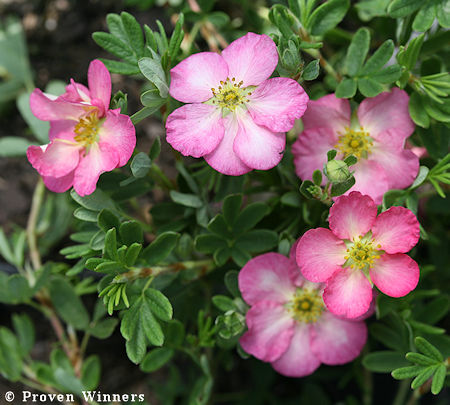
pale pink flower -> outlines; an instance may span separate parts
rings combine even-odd
[[[401,189],[410,186],[418,174],[419,158],[411,151],[405,149],[405,140],[414,132],[414,125],[409,115],[408,108],[409,96],[405,91],[395,88],[390,92],[384,92],[373,98],[366,98],[360,105],[356,114],[352,117],[349,100],[338,99],[333,93],[314,101],[309,101],[307,110],[303,117],[304,130],[292,147],[297,175],[304,180],[311,180],[313,172],[317,169],[322,170],[327,160],[327,151],[335,148],[338,152],[337,158],[340,159],[352,154],[358,158],[358,163],[352,167],[356,182],[350,191],[358,191],[371,197],[379,205],[382,201],[383,194],[390,189]]]
[[[109,72],[101,61],[95,60],[90,63],[88,74],[88,88],[72,80],[64,94],[58,97],[45,94],[40,89],[35,89],[30,96],[30,106],[34,115],[41,120],[50,121],[49,144],[41,146],[30,146],[27,151],[28,160],[43,178],[44,182],[49,189],[56,192],[64,192],[73,186],[76,192],[81,196],[90,194],[95,190],[100,174],[125,165],[131,156],[136,143],[135,129],[129,117],[119,113],[120,109],[110,110],[109,106],[111,95],[111,80]]]
[[[277,77],[269,79],[278,64],[278,55],[276,45],[268,36],[249,33],[229,44],[222,53],[202,52],[189,56],[171,70],[170,95],[176,99],[187,104],[177,109],[169,115],[166,124],[168,142],[185,156],[204,157],[208,164],[221,173],[229,175],[241,175],[254,169],[265,170],[272,168],[280,162],[285,148],[285,132],[292,128],[296,119],[302,116],[306,108],[308,97],[301,86],[293,79]]]
[[[325,308],[322,297],[323,284],[309,282],[303,278],[295,262],[295,246],[291,251],[290,259],[278,253],[269,253],[258,256],[250,260],[239,273],[239,288],[245,301],[251,306],[246,316],[248,330],[240,339],[241,346],[248,353],[263,361],[271,363],[275,370],[284,375],[292,377],[301,377],[313,373],[322,363],[330,365],[340,365],[351,361],[359,355],[367,339],[367,328],[362,319],[349,320],[336,317]]]
[[[419,268],[416,262],[404,253],[408,252],[417,244],[420,234],[419,224],[415,215],[407,208],[395,206],[390,208],[377,216],[377,206],[371,198],[358,192],[352,192],[347,196],[339,196],[330,210],[329,219],[330,230],[323,228],[311,229],[302,236],[297,247],[297,262],[304,277],[313,282],[326,282],[323,298],[328,309],[335,314],[351,318],[355,318],[366,312],[371,304],[373,283],[382,293],[392,297],[401,297],[406,295],[416,287],[419,279]]]

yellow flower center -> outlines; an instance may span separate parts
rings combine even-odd
[[[382,251],[380,250],[381,246],[379,245],[375,246],[370,234],[370,237],[365,236],[361,236],[357,238],[351,243],[348,246],[346,260],[345,266],[350,266],[351,269],[356,268],[362,270],[366,269],[370,269],[373,265],[375,260],[380,258]]]
[[[344,157],[351,155],[355,155],[359,160],[361,157],[366,158],[370,154],[373,143],[372,138],[370,137],[368,132],[364,131],[363,126],[358,129],[352,129],[348,127],[345,127],[345,132],[343,133],[338,131],[339,136],[337,144],[335,146],[339,151],[343,153]]]
[[[228,77],[225,82],[220,80],[220,85],[218,89],[212,88],[211,89],[213,96],[212,102],[213,104],[222,108],[227,108],[231,111],[234,111],[237,107],[245,102],[249,101],[247,97],[252,94],[251,91],[248,91],[249,88],[242,89],[243,81],[237,83],[234,77],[230,80]]]
[[[299,322],[309,323],[313,323],[317,321],[320,317],[324,309],[323,299],[322,298],[319,290],[313,290],[298,288],[296,292],[295,296],[293,300],[287,304],[290,312],[291,312],[294,319]]]
[[[75,127],[74,131],[77,135],[73,138],[77,143],[81,144],[86,147],[90,146],[97,141],[98,133],[100,126],[100,120],[97,115],[97,110],[82,118],[81,118]]]

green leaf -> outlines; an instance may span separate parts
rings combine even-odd
[[[250,254],[248,252],[244,251],[240,248],[238,246],[234,246],[231,250],[231,256],[234,261],[238,266],[242,267],[252,258]]]
[[[423,370],[423,366],[415,365],[413,366],[399,368],[395,370],[391,373],[392,377],[399,380],[409,378],[415,377],[417,375]]]
[[[147,353],[140,366],[141,371],[150,373],[156,371],[162,367],[171,360],[174,354],[174,349],[165,348],[158,348],[154,349]]]
[[[88,330],[91,335],[99,339],[105,339],[111,336],[114,331],[114,330],[118,323],[118,319],[114,318],[108,318],[100,321],[96,323],[94,327],[93,327]]]
[[[175,247],[177,243],[178,239],[180,235],[177,233],[169,231],[161,234],[148,246],[142,251],[141,257],[146,261],[147,265],[151,266],[159,263],[163,261],[172,251]]]
[[[406,49],[402,53],[400,52],[398,53],[397,58],[400,64],[404,66],[409,70],[411,70],[415,67],[425,36],[423,33],[410,41]]]
[[[11,264],[15,264],[15,258],[13,252],[6,236],[2,228],[0,228],[0,253],[3,257],[5,260]]]
[[[10,380],[14,382],[19,380],[21,374],[23,361],[22,360],[21,351],[19,343],[16,337],[10,330],[5,327],[0,327],[0,369],[3,375]]]
[[[89,316],[81,300],[70,283],[64,278],[56,275],[51,281],[49,287],[50,297],[53,305],[56,311],[65,322],[80,330],[86,329],[89,323]]]
[[[115,227],[115,228],[119,229],[120,223],[120,222],[116,215],[108,209],[104,209],[99,212],[98,217],[98,219],[97,217],[99,227],[105,232],[108,232],[108,230]]]
[[[227,242],[223,238],[218,235],[210,234],[203,234],[198,236],[195,240],[195,246],[198,251],[205,253],[214,253],[217,249],[223,248],[227,246]]]
[[[230,293],[235,297],[240,297],[240,293],[238,283],[238,276],[239,272],[235,270],[229,270],[225,275],[224,279],[225,285]]]
[[[22,353],[22,357],[28,355],[32,349],[34,345],[35,339],[35,330],[32,322],[30,318],[25,314],[13,314],[12,319],[14,327]]]
[[[98,385],[100,381],[101,371],[101,365],[100,358],[96,355],[92,355],[84,360],[81,371],[81,381],[85,390],[94,390]]]
[[[389,15],[393,18],[401,18],[406,16],[417,10],[423,3],[423,0],[393,0],[389,5],[387,10]]]
[[[423,384],[432,376],[436,369],[436,367],[434,366],[431,366],[424,368],[411,383],[411,387],[412,389],[416,389],[420,387]]]
[[[439,394],[442,389],[444,385],[447,370],[445,364],[440,364],[436,369],[435,373],[433,377],[431,388],[431,392],[435,395]]]
[[[202,200],[197,196],[193,194],[183,193],[173,190],[170,191],[170,196],[171,198],[174,202],[187,207],[198,208],[200,208],[203,204]]]
[[[363,96],[368,97],[374,97],[379,94],[383,91],[383,86],[377,81],[371,78],[362,78],[358,80],[358,87]]]
[[[132,245],[134,243],[143,243],[143,230],[141,225],[136,221],[133,220],[124,222],[120,225],[119,232],[120,238],[123,243],[128,246]]]
[[[144,39],[142,31],[140,25],[132,15],[126,12],[122,12],[120,16],[122,21],[123,27],[128,39],[128,43],[132,48],[138,57],[142,55],[144,51]]]
[[[413,23],[412,28],[414,31],[423,32],[427,31],[431,27],[433,22],[436,17],[436,7],[434,1],[428,1],[419,11],[415,17]]]
[[[312,35],[321,35],[333,28],[344,18],[350,5],[350,0],[329,0],[316,8],[309,18],[306,25]]]
[[[138,60],[138,65],[140,69],[142,74],[152,83],[157,87],[162,98],[167,98],[169,90],[165,74],[160,61],[147,57]]]
[[[75,210],[73,214],[75,218],[76,218],[82,221],[89,222],[97,222],[98,216],[98,212],[91,211],[81,207]]]
[[[134,156],[134,157],[130,165],[131,170],[134,177],[137,178],[141,178],[146,176],[150,169],[152,163],[151,160],[147,154],[143,152],[141,152]]]
[[[394,82],[398,80],[400,77],[402,73],[401,68],[399,65],[395,64],[396,65],[391,65],[371,75],[370,78],[373,79],[379,83],[384,84],[389,84]]]
[[[225,237],[230,236],[230,233],[229,228],[226,222],[225,221],[223,214],[218,214],[211,220],[207,226],[208,230],[209,230],[214,233],[221,237]],[[239,220],[239,215],[238,218]]]
[[[437,348],[430,343],[425,339],[419,336],[415,338],[415,344],[418,350],[419,350],[427,356],[439,362],[443,361],[443,359],[442,355]]]
[[[126,252],[125,257],[125,264],[128,266],[133,266],[135,263],[142,249],[142,244],[138,243],[133,243],[133,244],[129,246]]]
[[[356,94],[357,86],[357,80],[352,78],[347,78],[345,79],[339,83],[336,89],[336,97],[341,98],[351,98]]]
[[[25,139],[20,137],[7,136],[0,138],[0,157],[16,157],[25,156],[27,150],[29,146],[34,144]]]
[[[108,195],[98,188],[92,194],[82,197],[77,194],[73,188],[70,193],[71,197],[80,205],[88,210],[95,211],[100,211],[106,207],[112,211],[117,211],[114,203]]]
[[[171,58],[173,60],[175,59],[180,49],[180,46],[184,36],[183,27],[184,21],[184,17],[183,13],[180,13],[174,29],[173,33],[169,42],[168,51]],[[228,16],[224,13],[220,13],[223,15],[229,20]],[[208,14],[210,19],[214,15]],[[218,11],[216,14],[217,15]]]
[[[450,28],[450,7],[449,0],[442,0],[441,2],[436,5],[436,15],[440,25],[444,28]]]
[[[159,108],[167,102],[167,99],[161,98],[160,94],[158,89],[150,89],[141,94],[141,102],[144,106],[152,108]]]
[[[140,71],[136,63],[132,63],[113,60],[103,58],[99,58],[110,72],[125,75],[136,75],[140,73]]]
[[[106,233],[105,237],[104,256],[109,259],[118,261],[117,247],[116,230],[116,228],[112,228]]]
[[[241,233],[252,229],[255,225],[261,221],[263,217],[269,213],[270,209],[265,203],[259,202],[254,203],[250,204],[241,211],[236,220],[235,226],[233,228],[234,233]]]
[[[355,183],[355,179],[353,176],[346,180],[340,183],[333,183],[331,189],[331,196],[335,197],[343,194],[351,188]]]
[[[223,205],[223,214],[225,221],[229,226],[233,226],[238,216],[242,202],[242,194],[235,194],[233,195],[228,195],[225,199]]]
[[[397,352],[391,351],[380,351],[374,352],[368,354],[363,358],[362,363],[364,367],[373,372],[388,373],[392,372],[393,370],[407,365],[408,363],[405,359],[403,355]]]
[[[230,310],[236,310],[236,306],[231,298],[227,296],[223,295],[216,295],[212,297],[212,301],[215,306],[220,310],[224,312],[226,312]]]
[[[312,175],[312,179],[314,184],[320,186],[322,182],[322,174],[320,170],[315,170]]]
[[[268,250],[275,247],[278,242],[278,235],[276,232],[268,230],[257,230],[255,229],[244,234],[240,236],[236,239],[235,246],[246,252],[256,253]]]
[[[161,149],[161,141],[159,137],[156,137],[152,144],[152,145],[149,152],[149,156],[152,161],[153,161],[159,156]]]
[[[389,39],[383,43],[369,59],[368,59],[360,73],[360,75],[369,75],[380,70],[384,65],[388,62],[392,55],[394,50],[394,45],[393,41]]]
[[[317,60],[314,60],[309,63],[308,64],[303,71],[302,78],[305,80],[309,81],[314,80],[318,77],[320,70],[319,63],[319,59],[315,59]]]
[[[370,33],[368,29],[363,27],[358,30],[354,35],[350,45],[347,51],[345,62],[346,69],[349,76],[355,76],[360,70],[367,55],[369,49],[370,41]]]
[[[133,65],[137,63],[137,56],[129,46],[129,45],[113,35],[109,33],[103,32],[94,32],[92,35],[93,40],[101,47],[110,53],[121,59],[123,59],[127,62]]]
[[[145,295],[149,303],[152,313],[159,319],[164,321],[168,321],[172,319],[173,313],[172,305],[165,295],[158,290],[149,288],[145,291]]]
[[[17,107],[20,112],[22,116],[37,139],[41,143],[46,145],[49,141],[49,132],[50,126],[48,121],[43,121],[39,119],[31,112],[30,103],[30,93],[23,93],[19,95],[16,101]],[[1,149],[3,153],[3,149]]]
[[[436,361],[433,359],[419,353],[414,352],[410,352],[406,354],[406,359],[413,363],[423,366],[430,366],[436,364]]]
[[[412,119],[416,124],[424,128],[428,128],[430,124],[430,119],[424,108],[420,94],[416,92],[413,92],[410,98],[409,103],[409,112]]]

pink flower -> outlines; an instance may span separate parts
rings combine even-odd
[[[90,194],[95,190],[100,174],[125,165],[131,156],[136,143],[135,129],[129,117],[119,113],[119,109],[109,110],[111,91],[111,79],[108,71],[102,62],[95,60],[90,63],[88,74],[88,88],[72,80],[64,94],[58,97],[45,94],[37,88],[33,91],[30,98],[30,106],[34,115],[41,120],[50,121],[49,144],[41,146],[30,146],[27,151],[28,160],[43,178],[44,182],[49,189],[56,192],[64,192],[73,186],[76,192],[81,196]]]
[[[285,132],[293,127],[295,120],[302,116],[306,108],[308,97],[301,86],[295,80],[280,77],[269,79],[278,64],[278,55],[275,43],[268,36],[249,33],[230,44],[220,55],[212,52],[203,52],[189,56],[171,70],[170,95],[176,99],[187,104],[177,109],[169,115],[166,124],[168,142],[185,156],[204,157],[208,164],[221,173],[229,175],[241,175],[254,169],[265,170],[272,168],[280,162],[285,146]]]
[[[419,268],[416,262],[405,254],[417,244],[420,234],[419,224],[414,214],[404,207],[392,207],[377,216],[377,206],[371,198],[358,192],[352,192],[347,196],[339,196],[331,208],[329,218],[330,230],[323,228],[311,229],[302,236],[297,247],[297,262],[304,277],[313,282],[326,282],[323,298],[326,306],[334,314],[351,318],[355,318],[366,312],[371,304],[373,283],[383,293],[392,297],[403,297],[416,287],[419,279]]]
[[[408,108],[409,97],[405,91],[395,88],[390,92],[384,92],[373,98],[367,98],[360,104],[356,115],[352,118],[349,101],[345,99],[337,99],[333,93],[308,103],[308,108],[303,118],[304,129],[292,148],[297,175],[303,180],[312,179],[312,173],[317,169],[322,169],[327,160],[327,151],[333,149],[338,151],[337,159],[341,159],[353,153],[358,159],[358,163],[352,167],[356,182],[351,189],[370,196],[379,205],[382,201],[383,194],[390,189],[401,189],[410,186],[418,174],[419,159],[411,150],[405,150],[405,140],[414,132],[414,125],[409,115]]]
[[[276,371],[289,377],[301,377],[313,373],[321,364],[336,365],[343,364],[351,361],[359,355],[367,339],[367,329],[365,323],[360,320],[350,320],[336,317],[324,308],[322,296],[323,284],[309,282],[303,278],[295,262],[295,246],[289,259],[279,253],[269,253],[258,256],[249,261],[239,273],[239,287],[245,301],[251,306],[246,316],[248,331],[240,338],[240,344],[246,352],[265,362],[270,362]]]

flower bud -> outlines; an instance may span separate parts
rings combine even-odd
[[[333,183],[340,183],[347,180],[351,175],[351,174],[347,165],[344,161],[340,160],[331,160],[326,163],[324,172],[329,180]]]

